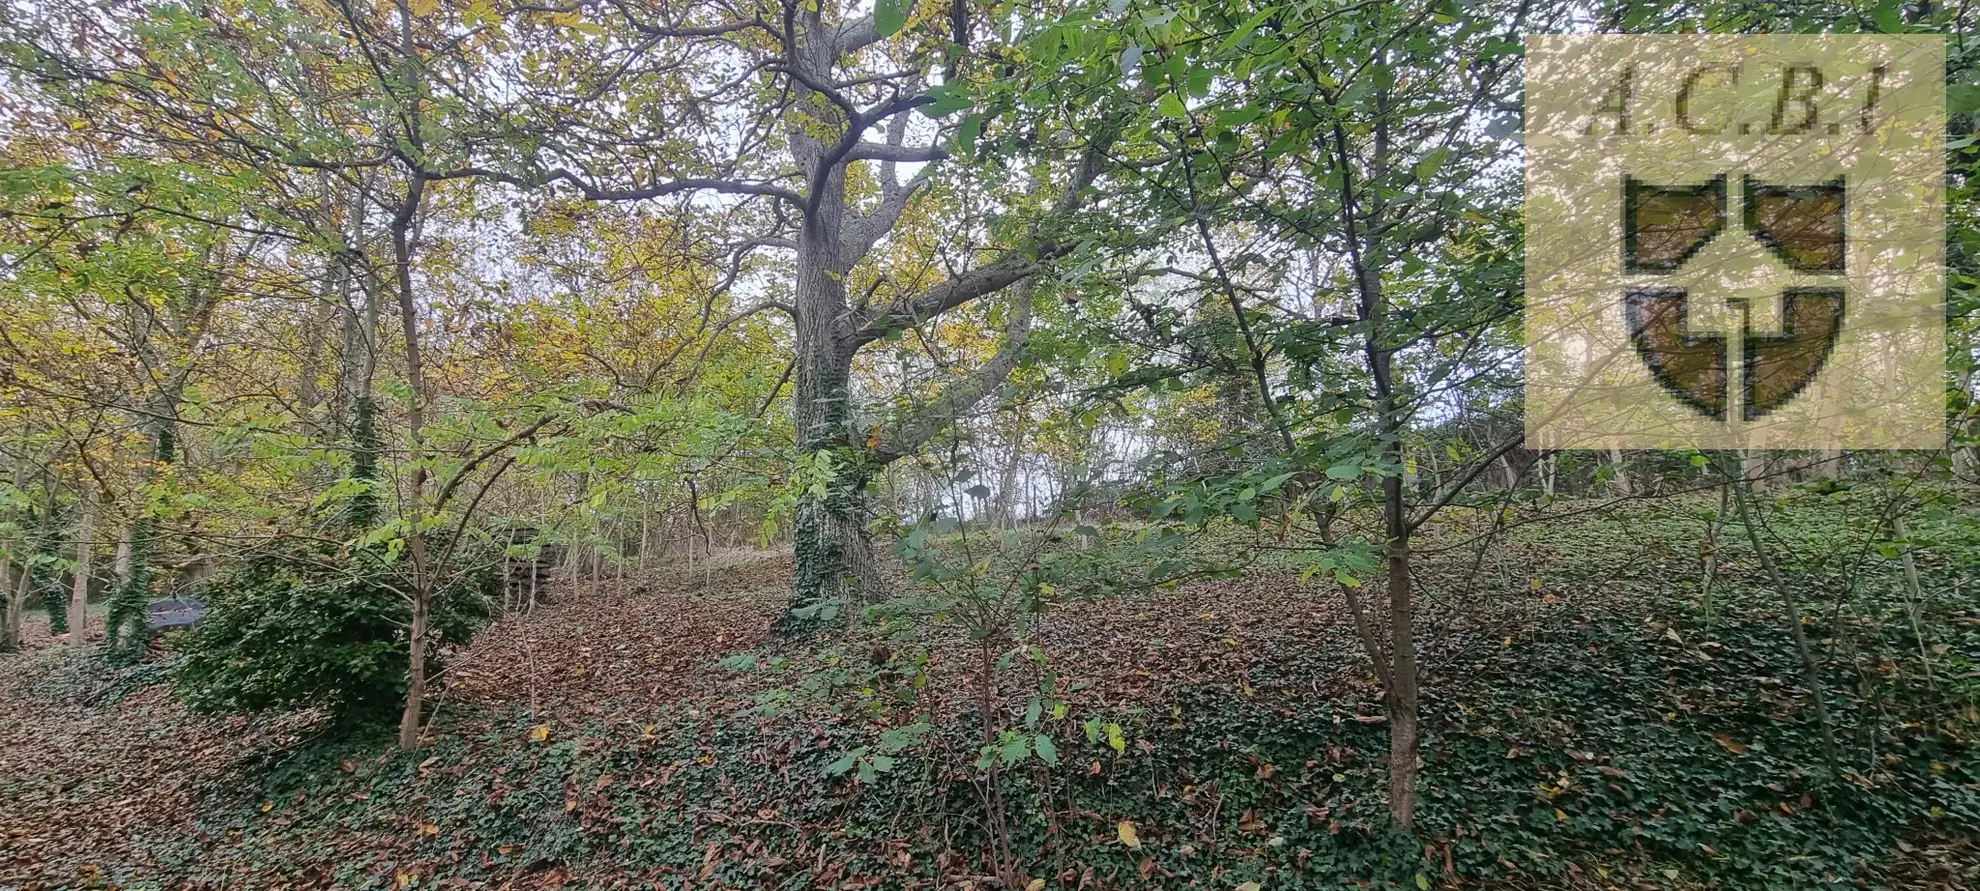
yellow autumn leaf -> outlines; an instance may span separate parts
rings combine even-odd
[[[1554,812],[1557,819],[1557,821],[1564,821],[1568,820],[1568,815],[1563,810],[1556,808]]]
[[[1046,881],[1041,878],[1037,878],[1030,881],[1026,886],[1026,891],[1042,891],[1046,885]]]
[[[550,725],[546,724],[540,724],[534,726],[531,731],[529,737],[532,741],[541,742],[546,741],[551,731]]]
[[[1117,835],[1122,844],[1132,849],[1138,849],[1141,845],[1136,828],[1131,821],[1123,820],[1117,823]]]
[[[1260,883],[1256,881],[1248,881],[1236,887],[1235,891],[1260,891],[1261,887]]]
[[[438,0],[409,0],[409,9],[413,15],[422,17],[430,15],[438,9]]]

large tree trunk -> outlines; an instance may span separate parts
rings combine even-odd
[[[850,387],[854,349],[844,328],[848,306],[838,248],[844,209],[842,170],[827,179],[817,211],[809,217],[798,238],[796,287],[797,345],[795,380],[794,426],[803,468],[825,477],[822,497],[804,478],[794,525],[794,600],[781,625],[787,631],[803,630],[835,616],[835,607],[845,610],[879,588],[877,564],[866,528],[868,508],[865,486],[874,473],[867,442],[854,427]]]
[[[159,518],[141,503],[137,514],[126,531],[130,543],[126,571],[110,600],[106,617],[106,642],[113,658],[129,661],[141,656],[148,642],[149,628],[146,613],[155,572],[153,552],[158,534]],[[160,391],[154,400],[150,420],[154,479],[167,471],[177,458],[175,417],[181,395],[175,387]]]

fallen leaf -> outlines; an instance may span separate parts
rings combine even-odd
[[[540,724],[533,727],[530,733],[529,737],[532,741],[539,742],[546,742],[551,730],[550,725],[546,724]]]
[[[1142,845],[1133,822],[1122,820],[1117,823],[1117,835],[1122,844],[1133,849],[1137,849]]]

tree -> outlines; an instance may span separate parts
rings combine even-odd
[[[1519,306],[1517,171],[1496,161],[1517,128],[1515,62],[1522,30],[1548,27],[1563,11],[1531,5],[1424,3],[1379,5],[1283,4],[1260,9],[1199,8],[1159,39],[1151,62],[1177,68],[1158,106],[1171,123],[1157,134],[1186,161],[1147,185],[1181,222],[1177,230],[1202,268],[1181,271],[1217,303],[1264,425],[1276,433],[1266,466],[1285,468],[1304,492],[1288,506],[1295,516],[1311,511],[1317,563],[1338,580],[1384,696],[1390,743],[1390,809],[1400,827],[1414,826],[1420,703],[1411,536],[1519,442],[1517,434],[1452,456],[1459,466],[1428,492],[1415,485],[1410,441],[1420,412],[1469,388],[1512,385],[1496,367],[1513,349],[1507,323]],[[1362,562],[1382,567],[1386,629],[1358,592]],[[1305,279],[1269,258],[1294,249],[1324,256]],[[1355,529],[1352,508],[1370,500],[1380,519],[1373,528]],[[1236,498],[1232,515],[1254,523],[1259,515],[1247,499]],[[1261,491],[1254,470],[1245,470],[1232,490]],[[1280,369],[1309,388],[1285,387],[1275,380]],[[1276,301],[1270,292],[1290,284],[1297,299]]]
[[[613,6],[595,26],[627,37],[574,46],[567,64],[602,76],[596,91],[614,88],[627,102],[555,109],[529,128],[544,147],[517,171],[485,170],[499,180],[531,186],[560,182],[593,201],[646,200],[692,193],[715,193],[762,204],[769,229],[740,249],[780,249],[790,256],[790,297],[739,308],[731,320],[774,309],[794,317],[794,418],[800,493],[795,518],[796,592],[786,627],[798,627],[877,586],[865,489],[882,467],[908,454],[998,388],[1015,365],[1032,318],[1021,297],[1006,315],[1005,347],[928,399],[919,410],[887,421],[864,417],[852,375],[859,351],[875,342],[1039,275],[1080,245],[1059,235],[1103,172],[1120,124],[1104,113],[1082,127],[1067,123],[1084,107],[1055,107],[1048,118],[1011,122],[1025,131],[1029,213],[988,244],[967,245],[947,277],[918,287],[873,268],[870,261],[957,146],[968,150],[985,136],[986,113],[948,122],[958,111],[1003,102],[1015,112],[1035,83],[1029,70],[1011,85],[990,83],[995,63],[1009,76],[1020,40],[1058,43],[1079,29],[1032,19],[1019,36],[962,0],[944,10],[880,3],[872,12],[788,0],[775,4],[699,4],[671,10]],[[614,175],[628,166],[668,172],[662,177],[613,182]],[[732,75],[720,92],[705,89],[710,60]],[[1104,40],[1082,50],[1088,62],[1112,60]],[[732,125],[704,125],[711,105]],[[585,126],[572,128],[564,115],[583,116]],[[903,179],[903,164],[925,165]],[[623,162],[629,145],[638,163]]]

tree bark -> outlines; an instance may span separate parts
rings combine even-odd
[[[149,627],[145,610],[151,595],[155,569],[153,562],[159,523],[158,518],[146,505],[139,504],[137,515],[125,533],[128,537],[127,569],[109,603],[106,616],[106,641],[114,658],[129,661],[141,656],[148,641]],[[149,426],[152,443],[153,479],[167,472],[177,457],[176,427],[174,421],[181,393],[175,388],[160,391],[154,399]]]
[[[10,652],[20,648],[25,601],[32,587],[31,563],[21,562],[17,569],[9,562],[8,567],[12,573],[9,577],[10,588],[6,591],[4,608],[0,610],[0,652]]]
[[[85,497],[79,505],[79,526],[74,555],[75,565],[72,587],[67,606],[70,644],[81,646],[86,640],[86,614],[88,593],[91,576],[95,511],[93,502]]]
[[[954,277],[921,294],[883,307],[849,305],[845,281],[852,270],[896,224],[911,197],[926,179],[926,170],[905,184],[896,177],[897,160],[934,161],[946,156],[941,147],[916,148],[902,145],[914,100],[900,99],[862,110],[832,87],[835,65],[878,37],[869,16],[842,29],[825,23],[819,6],[797,10],[785,36],[786,62],[801,86],[785,132],[807,183],[795,246],[794,312],[797,332],[793,418],[801,466],[816,478],[802,479],[793,532],[795,567],[792,606],[778,624],[783,631],[802,631],[832,613],[831,602],[848,606],[884,591],[867,524],[871,511],[865,487],[893,460],[910,454],[998,387],[1018,362],[1030,325],[1030,290],[1025,288],[1014,307],[1004,347],[981,368],[950,383],[925,409],[898,423],[861,428],[852,403],[851,368],[858,349],[891,331],[930,319],[970,301],[1034,279],[1041,261],[1064,255],[1070,248],[1043,232],[1028,245]],[[1051,210],[1061,215],[1076,210],[1104,165],[1116,131],[1108,129],[1090,143]],[[880,161],[880,198],[861,213],[849,211],[846,190],[848,164],[862,160]],[[866,130],[885,124],[887,145],[862,143]]]
[[[1624,497],[1629,497],[1634,494],[1623,453],[1619,447],[1611,446],[1608,451],[1613,471],[1613,478],[1618,494]]]
[[[427,683],[426,661],[430,620],[430,605],[434,579],[433,567],[429,566],[426,536],[422,531],[427,471],[422,463],[412,470],[406,502],[407,555],[411,571],[412,612],[408,636],[409,679],[398,735],[398,746],[409,750],[419,746],[423,704]],[[415,173],[400,211],[391,228],[397,296],[404,347],[408,391],[407,433],[413,455],[423,455],[423,420],[427,394],[418,324],[418,311],[411,275],[412,254],[408,232],[425,193],[425,178]]]

